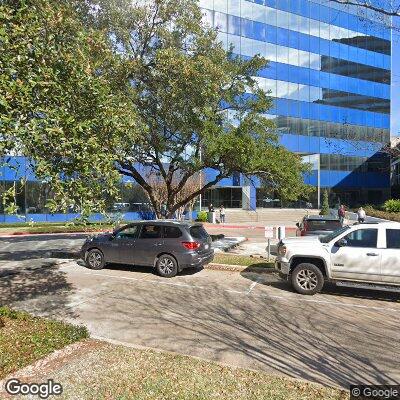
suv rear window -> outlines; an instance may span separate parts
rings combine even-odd
[[[178,238],[182,236],[182,233],[179,227],[171,226],[165,226],[164,229],[164,238]]]
[[[341,226],[340,221],[330,220],[308,220],[304,223],[306,223],[306,227],[307,231],[333,231],[339,229]]]
[[[190,228],[190,233],[193,238],[198,239],[208,239],[209,237],[208,233],[207,232],[204,228],[203,226],[194,226]]]

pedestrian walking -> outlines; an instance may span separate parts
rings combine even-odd
[[[224,205],[221,205],[220,210],[220,221],[221,223],[225,223],[225,210]]]
[[[364,222],[366,217],[366,213],[365,210],[361,207],[360,207],[357,212],[357,218],[359,223],[363,223]]]
[[[208,211],[210,212],[214,212],[214,207],[212,203],[210,203],[208,207]]]
[[[344,205],[340,205],[339,209],[338,210],[338,214],[339,220],[341,224],[342,225],[343,225],[345,216],[345,209]]]

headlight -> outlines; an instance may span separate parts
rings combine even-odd
[[[285,245],[282,245],[278,247],[278,254],[281,256],[285,256],[287,249]]]

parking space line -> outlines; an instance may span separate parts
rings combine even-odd
[[[294,296],[288,295],[284,296],[268,294],[255,294],[251,292],[259,282],[257,280],[251,284],[249,289],[242,291],[231,289],[223,289],[220,291],[224,292],[233,293],[257,298],[274,299],[281,301],[292,302],[296,303],[300,302],[322,304],[333,306],[348,307],[379,311],[400,313],[400,308],[398,309],[349,303],[325,300],[303,298],[300,296]],[[129,281],[146,282],[154,284],[166,285],[187,288],[205,290],[211,290],[207,287],[175,282],[169,282],[157,280],[145,280],[137,278],[120,276],[116,275],[88,272],[85,274],[125,280]]]
[[[246,292],[248,294],[252,293],[251,292],[259,282],[258,281],[257,279],[256,281],[255,281],[251,284],[249,288]]]

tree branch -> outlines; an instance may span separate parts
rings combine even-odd
[[[191,194],[182,200],[176,203],[171,211],[172,212],[174,212],[181,207],[182,207],[202,193],[207,189],[211,187],[219,182],[223,179],[229,176],[229,174],[225,173],[221,173],[217,175],[217,177],[213,180],[204,185],[203,187],[196,191]]]
[[[341,4],[346,5],[351,5],[364,8],[369,9],[378,13],[383,14],[387,16],[400,16],[400,5],[396,9],[388,10],[382,7],[379,7],[375,6],[368,1],[346,0],[328,0],[330,1]]]

